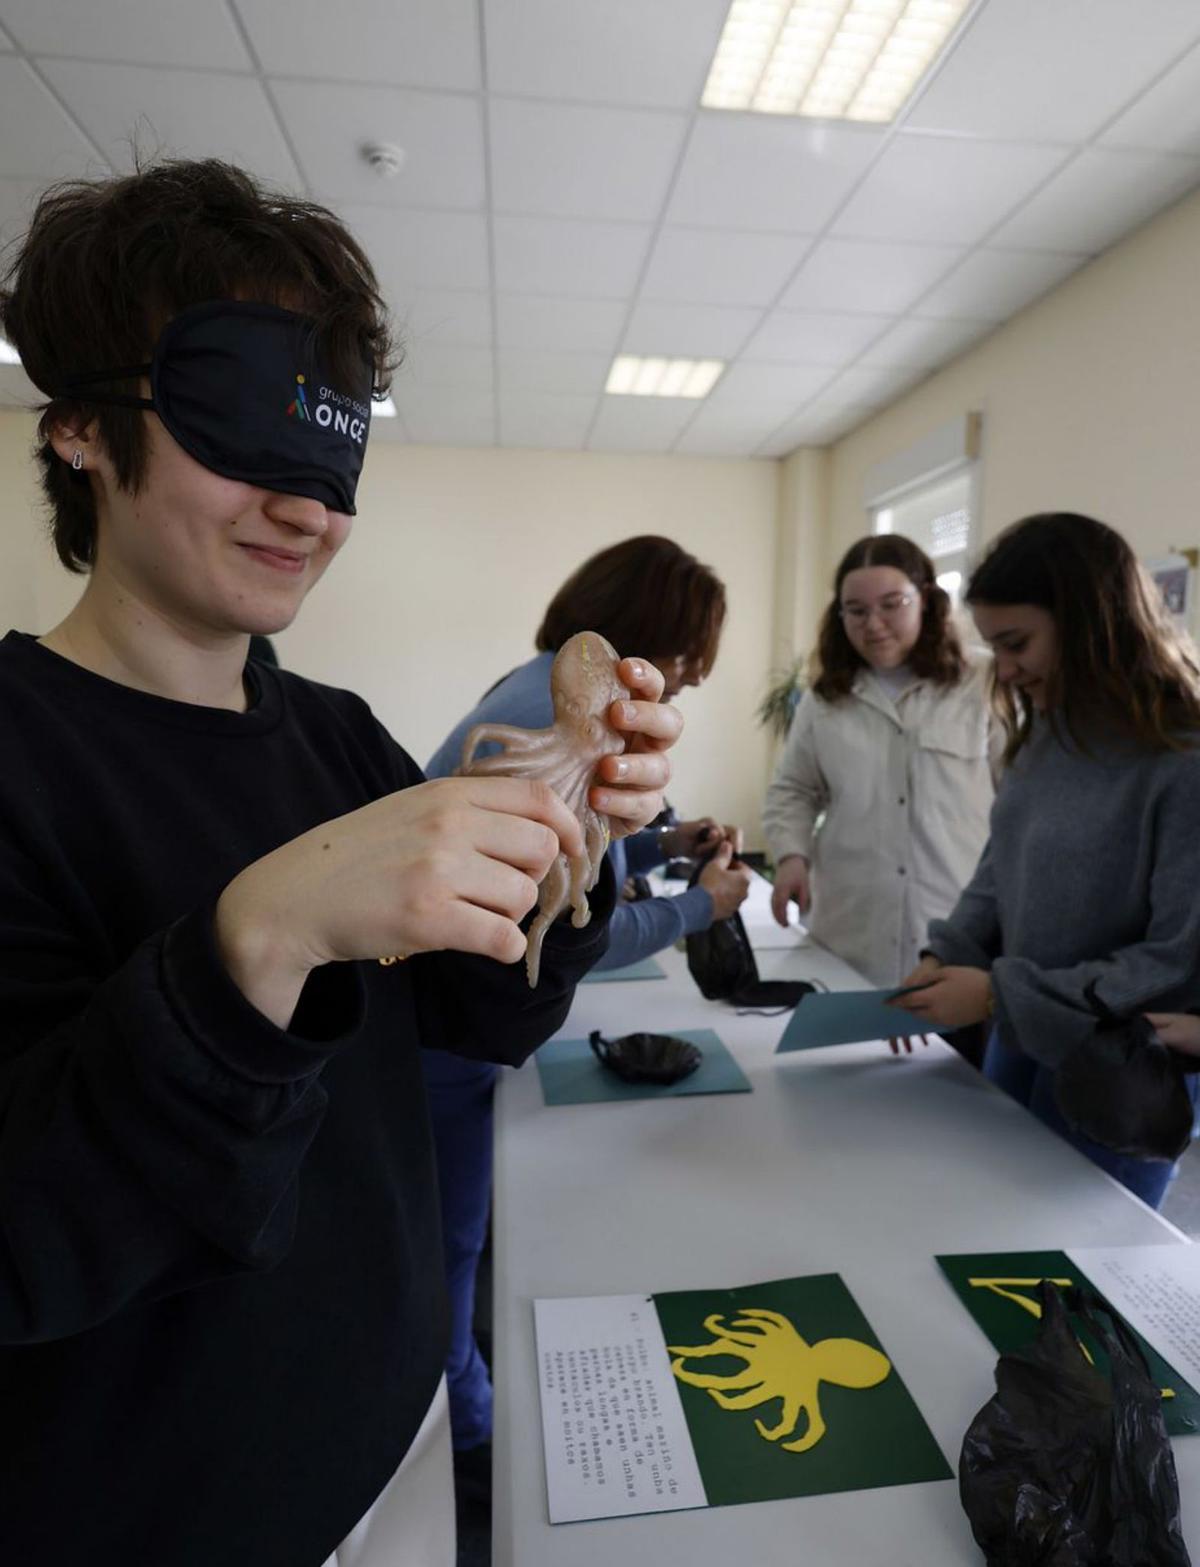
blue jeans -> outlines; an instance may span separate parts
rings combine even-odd
[[[1178,1169],[1178,1164],[1119,1154],[1094,1142],[1071,1129],[1058,1110],[1053,1091],[1054,1072],[1029,1057],[1002,1044],[997,1032],[993,1031],[988,1041],[983,1064],[984,1075],[1066,1141],[1155,1209],[1159,1207]],[[1187,1080],[1194,1103],[1196,1096],[1197,1078],[1191,1075]]]
[[[441,1202],[444,1261],[451,1313],[450,1340],[446,1369],[454,1450],[460,1451],[491,1440],[493,1395],[489,1373],[473,1334],[477,1268],[487,1235],[493,1175],[493,1098],[499,1068],[492,1063],[473,1061],[438,1051],[421,1052],[435,1146]]]

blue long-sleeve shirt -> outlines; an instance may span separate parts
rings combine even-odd
[[[665,948],[687,934],[705,929],[712,923],[713,905],[710,894],[698,885],[677,896],[649,898],[635,902],[618,901],[610,922],[610,939],[607,953],[595,966],[600,969],[622,968]],[[478,723],[500,723],[531,729],[550,728],[554,719],[549,677],[554,654],[544,651],[506,676],[455,726],[428,762],[426,773],[429,778],[451,775],[460,764],[463,741],[469,731]],[[641,874],[663,862],[656,834],[649,831],[611,842],[608,854],[619,890],[628,874]],[[479,749],[480,756],[499,748],[490,744]]]

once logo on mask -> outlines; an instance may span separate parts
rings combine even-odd
[[[364,444],[369,425],[370,411],[365,405],[327,386],[320,387],[315,410],[310,411],[305,391],[305,375],[296,374],[297,389],[296,396],[286,409],[287,416],[306,422],[314,422],[320,427],[347,435],[360,446]]]

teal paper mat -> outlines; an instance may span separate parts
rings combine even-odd
[[[937,1032],[931,1024],[902,1009],[885,1006],[886,997],[896,994],[894,989],[817,993],[805,995],[795,1009],[777,1045],[777,1053],[877,1040],[906,1035],[930,1034]]]
[[[650,957],[620,968],[605,970],[590,970],[579,983],[600,983],[626,981],[660,979],[666,978],[666,972],[656,959]]]
[[[552,1041],[541,1048],[535,1055],[546,1106],[624,1101],[700,1094],[750,1092],[752,1086],[716,1033],[708,1029],[673,1031],[676,1036],[698,1045],[705,1057],[696,1071],[674,1084],[628,1083],[598,1063],[586,1039]]]

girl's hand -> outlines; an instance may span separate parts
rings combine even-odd
[[[773,915],[777,924],[786,928],[789,922],[789,904],[794,901],[802,915],[807,913],[811,906],[810,864],[806,857],[797,854],[785,856],[776,869],[771,905]]]
[[[661,673],[644,659],[624,658],[617,667],[620,678],[630,691],[630,700],[614,702],[608,711],[612,726],[630,736],[624,755],[604,757],[588,799],[595,810],[607,816],[614,837],[624,837],[645,828],[663,809],[663,792],[672,772],[666,753],[676,742],[683,728],[683,718],[677,708],[660,701],[665,684]]]
[[[1200,1055],[1200,1017],[1193,1014],[1146,1013],[1146,1017],[1163,1043],[1171,1048],[1190,1055]]]
[[[228,972],[251,1004],[282,1028],[286,1028],[308,973],[323,964],[446,949],[477,953],[511,964],[524,954],[527,939],[518,925],[537,900],[539,883],[559,853],[581,854],[584,840],[578,820],[546,783],[500,777],[438,779],[396,792],[318,826],[251,864],[228,884],[217,903],[215,929],[218,948]]]
[[[922,988],[910,994],[897,997],[888,1004],[905,1010],[927,1021],[934,1028],[953,1029],[984,1021],[989,1014],[991,1001],[991,981],[987,971],[977,968],[939,965],[932,973],[927,973],[923,980],[912,976],[905,984],[922,984]]]

